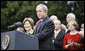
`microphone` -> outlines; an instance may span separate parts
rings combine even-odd
[[[20,22],[15,23],[13,24],[18,27],[22,27],[23,24]]]
[[[15,29],[19,27],[22,27],[24,25],[20,22],[18,22],[14,23],[14,24],[7,27],[9,30]]]

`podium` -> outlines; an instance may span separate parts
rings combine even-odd
[[[8,31],[10,32],[1,33],[1,50],[39,50],[39,45],[38,38],[37,37],[33,35],[29,35],[23,32],[17,31]]]

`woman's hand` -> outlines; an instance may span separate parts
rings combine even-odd
[[[73,42],[70,43],[65,46],[66,50],[67,49],[71,46],[75,45],[73,43]]]
[[[74,46],[80,46],[80,44],[79,44],[75,42],[74,41]]]

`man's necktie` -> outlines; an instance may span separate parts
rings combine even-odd
[[[38,25],[38,29],[40,26],[40,24],[41,20],[39,20]]]
[[[57,32],[55,35],[55,39],[57,36]]]

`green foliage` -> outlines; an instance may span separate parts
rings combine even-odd
[[[76,20],[79,24],[79,25],[83,23],[84,23],[84,1],[76,1],[75,3],[71,4],[67,4],[67,1],[48,1],[47,5],[46,3],[43,2],[45,1],[1,1],[1,32],[3,32],[8,31],[7,26],[14,24],[13,23],[21,21],[22,22],[25,17],[29,17],[33,18],[33,19],[35,22],[36,23],[38,19],[37,17],[36,10],[36,6],[39,4],[46,4],[48,7],[48,15],[49,17],[54,14],[55,15],[59,18],[57,19],[60,19],[63,24],[67,24],[66,21],[66,15],[71,12],[73,12],[76,16]],[[71,10],[72,6],[74,9],[75,10]]]

